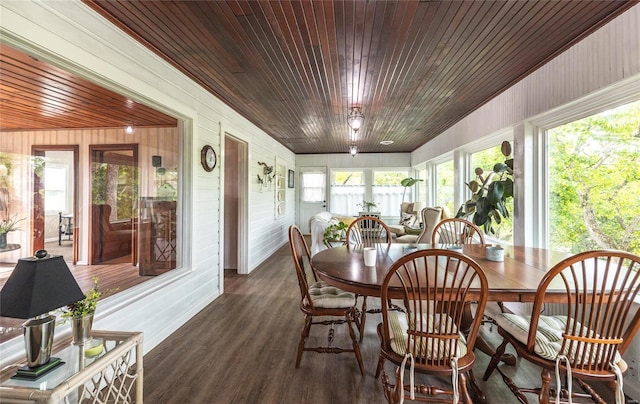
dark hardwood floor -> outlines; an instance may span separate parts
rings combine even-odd
[[[373,379],[379,351],[379,341],[375,329],[380,320],[379,315],[369,315],[361,348],[366,371],[365,377],[361,376],[354,355],[350,353],[336,355],[305,352],[299,369],[295,368],[296,349],[304,317],[298,308],[299,291],[288,245],[282,248],[249,275],[225,274],[225,293],[144,357],[144,403],[384,403],[380,380]],[[497,372],[486,383],[481,380],[489,358],[482,353],[477,353],[475,375],[490,404],[518,403]],[[502,365],[502,369],[519,383],[539,383],[540,371],[526,362],[518,361],[517,369]],[[325,344],[327,328],[321,327],[311,334],[310,343]],[[344,324],[336,329],[336,345],[349,343]],[[495,329],[492,333],[488,326],[483,326],[483,334],[491,342],[497,345]],[[392,365],[387,362],[386,369],[388,373],[392,371]],[[369,306],[374,305],[377,299],[368,299]],[[530,402],[538,401],[531,395]]]

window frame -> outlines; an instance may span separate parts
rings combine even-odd
[[[582,102],[559,110],[552,114],[547,114],[533,121],[536,125],[532,127],[532,137],[536,143],[537,157],[540,161],[544,161],[542,180],[543,192],[540,192],[543,209],[539,213],[538,226],[533,229],[534,234],[538,235],[539,245],[544,248],[550,248],[550,240],[549,233],[551,217],[549,195],[550,190],[549,165],[550,160],[549,151],[549,131],[560,126],[592,116],[634,102],[640,101],[640,91],[627,93],[615,98],[604,97],[599,101],[588,96]]]

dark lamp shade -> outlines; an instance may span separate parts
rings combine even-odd
[[[20,259],[0,292],[0,316],[22,319],[28,319],[76,302],[86,298],[75,280],[62,256],[47,256],[43,258],[32,257]]]

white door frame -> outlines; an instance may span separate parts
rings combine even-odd
[[[238,215],[238,221],[236,224],[238,241],[237,274],[249,274],[248,241],[248,201],[249,197],[248,180],[248,143],[241,139],[225,132],[222,141],[223,151],[225,140],[229,139],[239,144],[238,157],[238,194],[239,198]],[[221,262],[224,261],[224,250],[221,250]],[[221,187],[224,191],[224,182]],[[225,226],[233,224],[224,223]],[[220,267],[224,268],[223,262]],[[222,165],[224,168],[224,159]],[[222,234],[225,233],[223,228]],[[220,248],[224,248],[223,244]]]

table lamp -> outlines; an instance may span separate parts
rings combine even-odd
[[[48,314],[52,311],[85,298],[83,293],[70,271],[62,256],[51,256],[44,250],[37,250],[35,257],[21,258],[0,292],[0,316],[23,319],[29,319],[23,325],[28,368],[35,368],[45,365],[49,362],[52,348],[55,324],[55,316]]]

